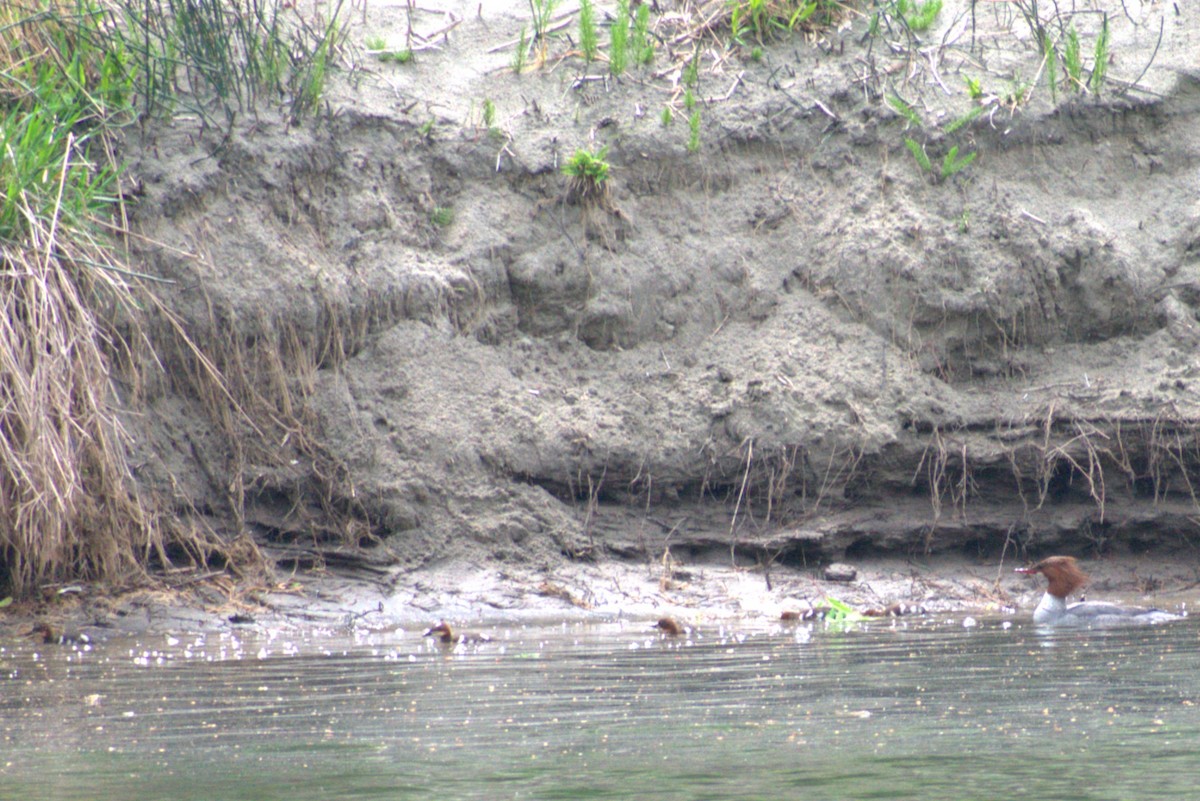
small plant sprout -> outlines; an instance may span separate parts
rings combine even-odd
[[[453,221],[453,212],[451,208],[438,206],[433,209],[430,213],[430,220],[433,225],[437,227],[442,228],[449,226]]]
[[[688,119],[689,127],[689,136],[687,144],[687,150],[692,153],[698,152],[700,148],[701,111],[697,108],[691,112]]]
[[[698,84],[699,68],[699,53],[694,53],[692,57],[687,63],[682,72],[681,78],[683,83],[686,87],[694,87]]]
[[[981,79],[970,77],[972,76],[963,76],[964,80],[966,84],[969,97],[973,100],[979,100],[983,95],[983,91]]]
[[[398,50],[388,50],[386,39],[381,36],[372,36],[367,39],[365,43],[368,52],[384,63],[391,62],[402,64],[408,63],[413,57],[413,53],[410,49]]]
[[[610,40],[609,59],[610,73],[615,76],[619,76],[624,73],[628,62],[630,35],[630,19],[629,0],[618,0],[613,21],[610,28]]]
[[[965,234],[969,232],[970,224],[970,212],[968,208],[964,207],[958,217],[958,229],[960,233]]]
[[[493,101],[489,99],[484,99],[482,107],[482,118],[484,126],[489,131],[494,128],[496,110]]]
[[[1095,43],[1093,67],[1089,83],[1089,87],[1092,92],[1098,94],[1104,82],[1106,76],[1109,56],[1109,30],[1107,13],[1105,14],[1102,22],[1101,29]]]
[[[1047,81],[1051,96],[1052,103],[1057,104],[1057,86],[1058,82],[1057,73],[1057,67],[1058,53],[1048,33],[1043,35],[1043,51],[1045,55]]]
[[[1081,91],[1084,86],[1082,79],[1082,64],[1079,37],[1073,24],[1067,33],[1063,56],[1064,66],[1068,81],[1075,91]]]
[[[981,115],[984,110],[984,106],[973,106],[970,110],[947,125],[943,131],[947,134],[951,134],[968,124]]]
[[[921,3],[916,0],[897,0],[896,5],[898,13],[905,21],[911,30],[919,32],[928,30],[932,25],[935,19],[942,9],[943,0],[925,0]]]
[[[598,50],[598,41],[595,23],[594,7],[591,0],[579,0],[579,17],[578,15],[580,49],[586,62],[591,62],[595,60]]]
[[[638,7],[634,17],[633,31],[630,40],[630,49],[636,62],[641,65],[648,65],[654,60],[655,48],[649,30],[649,20],[650,8],[647,4],[643,3]]]
[[[527,29],[522,27],[520,33],[518,44],[513,56],[512,67],[514,74],[518,75],[522,74],[526,65],[529,45],[527,33]]]
[[[431,118],[420,126],[418,129],[418,134],[424,139],[430,139],[435,122],[435,120]]]
[[[887,98],[888,104],[912,126],[918,128],[922,127],[921,118],[912,106],[897,95],[893,94]]]
[[[569,179],[567,195],[569,201],[581,205],[607,205],[609,201],[609,188],[607,182],[610,166],[606,160],[608,149],[607,145],[594,153],[585,149],[578,149],[564,164],[562,170]]]
[[[673,114],[670,107],[668,105],[662,109],[661,120],[663,127],[666,127],[670,126],[673,120]]]
[[[940,176],[943,180],[952,176],[963,170],[973,162],[977,156],[977,152],[972,152],[967,154],[961,158],[958,157],[959,150],[958,146],[952,146],[943,159]]]
[[[922,145],[910,137],[906,137],[904,141],[906,146],[912,154],[922,172],[929,173],[933,170],[931,162]]]
[[[763,51],[761,46],[756,46],[751,49],[750,58],[755,62],[761,62],[763,55]]]
[[[690,86],[685,89],[683,100],[683,104],[686,111],[691,112],[696,107],[696,101],[695,96]]]

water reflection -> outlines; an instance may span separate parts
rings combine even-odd
[[[1198,628],[1191,620],[1165,627],[1047,633],[990,620],[968,629],[958,621],[879,622],[842,632],[816,626],[703,629],[686,638],[662,638],[639,625],[500,630],[494,643],[452,650],[410,633],[300,639],[215,636],[100,643],[85,649],[12,643],[0,648],[0,796],[31,799],[156,798],[190,799],[469,798],[882,798],[893,799],[1032,798],[1125,799],[1189,797],[1200,760]]]

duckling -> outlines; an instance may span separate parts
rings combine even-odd
[[[783,610],[780,616],[780,620],[786,622],[793,622],[814,620],[823,618],[825,615],[825,610],[813,608],[803,610]]]
[[[685,627],[671,617],[663,617],[656,622],[653,627],[659,630],[666,636],[675,637],[685,634]]]
[[[919,604],[911,603],[898,602],[885,607],[873,607],[865,609],[862,614],[868,617],[897,617],[911,615],[924,615],[928,613],[925,607]]]
[[[60,631],[56,630],[49,624],[44,621],[35,625],[25,636],[40,635],[43,643],[48,644],[59,644],[90,643],[91,639],[87,634],[75,632]]]
[[[451,645],[486,642],[491,639],[485,635],[462,633],[455,633],[446,621],[441,621],[438,625],[427,629],[422,635],[426,637],[436,636],[438,641],[444,645]]]

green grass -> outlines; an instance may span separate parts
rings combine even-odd
[[[386,52],[379,54],[379,60],[384,63],[392,63],[405,64],[411,62],[415,55],[411,49],[405,49],[403,50]]]
[[[967,112],[946,125],[944,129],[944,133],[951,134],[978,118],[984,111],[984,107],[976,105]]]
[[[538,55],[537,60],[538,64],[543,63],[548,52],[550,23],[558,4],[559,0],[529,0],[533,33],[533,45]]]
[[[687,87],[691,88],[697,86],[699,77],[699,53],[695,52],[689,60],[682,71],[681,76],[682,83]]]
[[[688,119],[689,127],[689,135],[687,143],[687,150],[692,153],[698,152],[700,148],[701,116],[700,110],[698,108],[691,111]]]
[[[983,95],[983,89],[981,79],[971,77],[964,74],[963,79],[967,87],[969,97],[974,100],[979,100]]]
[[[648,65],[653,62],[655,54],[655,47],[649,31],[649,20],[650,6],[644,3],[639,5],[634,16],[634,22],[628,48],[634,62],[643,66]]]
[[[1057,90],[1058,86],[1057,71],[1058,53],[1048,33],[1043,37],[1043,47],[1044,57],[1046,61],[1046,68],[1047,82],[1051,96],[1051,102],[1057,104]]]
[[[615,16],[610,28],[609,64],[611,74],[617,77],[625,73],[628,64],[630,33],[630,11],[629,0],[617,0]]]
[[[892,94],[887,97],[888,104],[910,124],[914,127],[921,128],[922,124],[921,118],[912,106],[897,95]]]
[[[664,128],[670,126],[673,120],[673,114],[671,108],[668,106],[663,108],[660,118]]]
[[[449,226],[453,221],[454,217],[452,208],[438,206],[434,208],[430,213],[430,220],[433,225],[437,227],[442,228]]]
[[[897,0],[897,11],[904,19],[911,30],[921,32],[929,29],[942,9],[943,0]]]
[[[903,142],[912,154],[921,171],[928,173],[933,171],[932,164],[922,145],[918,142],[910,137],[906,137]]]
[[[948,178],[963,170],[973,162],[977,156],[977,152],[971,152],[960,158],[958,157],[959,149],[957,145],[951,147],[944,157],[941,165],[940,176],[943,180]]]
[[[1109,57],[1109,30],[1107,14],[1105,14],[1100,31],[1095,43],[1093,67],[1089,82],[1089,87],[1092,92],[1098,94],[1102,87],[1106,77]]]
[[[729,24],[731,41],[744,46],[751,35],[760,46],[773,36],[788,34],[804,24],[814,21],[821,25],[830,23],[840,9],[840,5],[832,0],[729,0],[730,13]]]
[[[593,0],[579,0],[579,39],[580,49],[586,62],[593,62],[597,55],[599,45],[595,22]]]
[[[1082,62],[1080,40],[1076,29],[1073,24],[1067,32],[1063,55],[1063,60],[1067,78],[1072,88],[1076,91],[1081,91],[1084,86],[1082,78]]]
[[[527,33],[527,28],[522,27],[520,33],[517,49],[514,53],[512,61],[512,67],[514,74],[518,75],[522,74],[526,66],[528,54],[529,45]]]

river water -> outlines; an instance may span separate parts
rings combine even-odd
[[[1195,618],[1162,627],[1045,633],[1024,622],[937,617],[831,628],[824,625],[705,627],[686,638],[663,639],[637,623],[496,629],[494,642],[466,651],[447,651],[409,631],[356,637],[217,635],[116,639],[82,648],[0,642],[0,799],[136,799],[286,801],[345,799],[1039,799],[1197,799],[1200,756],[1200,628]]]

